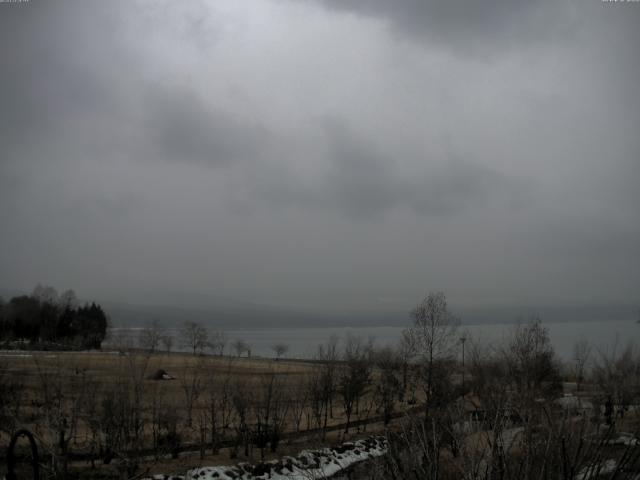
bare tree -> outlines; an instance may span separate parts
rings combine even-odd
[[[518,396],[515,398],[521,402],[528,403],[539,397],[551,398],[561,389],[559,367],[549,336],[548,330],[542,324],[538,317],[533,317],[525,324],[518,324],[514,329],[503,353],[504,359],[510,375],[510,379]]]
[[[371,366],[370,357],[371,345],[365,345],[358,337],[349,336],[346,343],[343,356],[343,360],[338,372],[338,392],[342,398],[345,416],[346,418],[345,433],[349,432],[351,418],[354,408],[358,408],[360,398],[364,395],[370,379],[371,373]]]
[[[184,365],[179,380],[182,391],[184,395],[184,403],[187,415],[186,422],[186,427],[191,427],[193,420],[193,412],[195,405],[203,391],[204,387],[204,369],[202,359],[194,365],[190,365],[187,361]]]
[[[250,395],[248,393],[246,383],[237,377],[233,387],[231,399],[235,415],[235,423],[236,439],[233,447],[231,450],[231,459],[237,456],[238,449],[242,444],[244,447],[244,455],[249,457],[250,435],[250,431],[248,415],[250,406],[249,399]]]
[[[254,442],[260,450],[261,456],[261,460],[264,460],[264,451],[269,442],[271,445],[271,451],[275,453],[279,442],[284,425],[288,408],[288,403],[284,399],[284,388],[281,376],[276,375],[273,371],[260,376],[259,383],[254,393],[254,400],[252,403],[254,418],[256,422],[253,433]]]
[[[329,417],[333,418],[333,401],[336,390],[338,359],[338,338],[332,335],[329,340],[324,344],[319,345],[316,358],[320,363],[320,369],[317,376],[312,383],[312,399],[314,402],[319,399],[321,403],[319,410],[314,407],[315,413],[322,412],[324,416],[322,424],[322,432],[323,440],[325,435]]]
[[[160,344],[162,337],[162,333],[161,329],[157,320],[153,320],[151,323],[147,324],[147,326],[141,330],[138,338],[138,342],[141,348],[146,349],[150,353],[154,353]]]
[[[79,304],[75,291],[71,289],[69,289],[60,294],[58,301],[59,306],[62,310],[69,309],[73,309],[78,308]]]
[[[162,421],[162,413],[168,409],[165,397],[165,390],[160,382],[154,382],[150,390],[149,420],[150,420],[152,446],[156,460],[159,460],[160,450],[160,445],[163,438],[162,433],[163,428]]]
[[[97,379],[93,376],[87,374],[86,381],[86,388],[90,395],[84,395],[80,403],[80,415],[90,435],[88,438],[89,451],[92,469],[96,468],[95,464],[100,447],[101,425],[99,412],[100,402],[95,400],[103,397],[103,391],[104,386],[102,381]]]
[[[210,345],[213,351],[219,356],[223,356],[225,348],[227,344],[227,338],[224,332],[219,331],[215,331],[212,336],[211,340]]]
[[[277,343],[273,345],[272,344],[271,348],[274,352],[276,356],[276,360],[278,360],[288,352],[289,348],[288,344],[282,343]]]
[[[460,321],[450,313],[444,293],[437,293],[429,293],[416,307],[411,314],[414,321],[411,331],[418,352],[422,355],[426,365],[425,391],[426,395],[425,415],[428,416],[430,401],[434,394],[433,390],[434,370],[435,362],[449,355],[456,339],[456,332]]]
[[[181,336],[183,345],[191,349],[194,356],[197,353],[201,353],[206,348],[208,339],[208,333],[207,328],[196,322],[190,321],[185,321],[181,331]]]
[[[379,350],[375,352],[374,359],[375,364],[379,371],[375,379],[375,393],[377,408],[383,410],[384,424],[386,425],[390,422],[398,395],[398,390],[401,389],[402,383],[398,378],[402,371],[402,362],[398,353],[391,348],[387,347]]]
[[[131,477],[135,474],[139,464],[147,418],[144,412],[144,397],[146,372],[150,355],[141,355],[130,353],[120,357],[120,361],[118,366],[121,371],[113,385],[105,391],[101,401],[98,417],[103,438],[104,463],[108,463],[115,457],[120,457],[119,465],[127,471],[122,472],[123,476]]]
[[[574,367],[574,371],[576,382],[576,390],[579,392],[583,381],[586,368],[590,358],[592,348],[589,342],[584,338],[582,338],[574,344],[573,353]]]
[[[510,379],[508,367],[504,357],[499,349],[492,349],[470,337],[467,342],[467,366],[471,377],[470,386],[485,411],[487,416],[492,418],[508,403]]]
[[[469,380],[475,394],[471,397],[434,406],[428,422],[420,421],[409,413],[389,435],[389,450],[384,462],[389,471],[377,478],[392,478],[398,480],[408,478],[434,479],[443,478],[485,479],[492,478],[545,478],[554,475],[558,478],[599,478],[605,459],[610,458],[603,448],[607,440],[593,435],[598,423],[587,417],[567,417],[563,410],[550,408],[551,396],[545,396],[558,378],[546,330],[535,319],[528,324],[517,327],[501,346],[491,348],[468,339]],[[621,466],[616,465],[615,477],[629,467],[637,469],[639,457],[625,452],[620,459]],[[623,360],[624,365],[633,364],[628,354],[614,357]],[[440,363],[435,364],[434,383],[438,381]],[[470,415],[471,402],[477,410]],[[434,391],[441,390],[434,385]]]
[[[608,423],[614,423],[613,413],[617,413],[622,418],[632,400],[640,395],[640,352],[635,343],[629,343],[622,351],[618,351],[616,344],[610,353],[600,352],[599,358],[596,359],[593,371],[594,378],[607,397],[612,409],[607,414]]]
[[[219,445],[224,438],[227,430],[230,426],[233,411],[231,381],[233,377],[233,373],[231,369],[231,361],[229,361],[226,370],[221,372],[216,369],[210,371],[207,376],[207,381],[205,386],[207,398],[206,401],[206,417],[208,421],[212,447],[212,453],[217,454],[219,449]]]
[[[299,382],[292,387],[288,393],[290,400],[290,406],[296,433],[300,431],[303,415],[307,412],[308,414],[309,402],[309,398],[310,390],[304,382]]]
[[[307,385],[310,411],[310,415],[313,419],[316,428],[326,428],[327,418],[328,401],[326,399],[327,390],[325,387],[325,376],[323,370],[317,366],[307,379]],[[309,418],[308,416],[307,423],[307,427],[309,430]],[[323,426],[323,418],[325,418]]]
[[[167,355],[169,355],[171,352],[173,346],[174,340],[173,336],[169,334],[165,334],[161,336],[160,340],[162,344]]]
[[[31,295],[34,298],[44,303],[57,304],[59,303],[59,297],[57,291],[54,287],[50,286],[44,286],[38,283],[34,289]]]
[[[128,329],[120,328],[109,328],[107,331],[107,342],[112,346],[117,349],[120,354],[123,355],[127,352],[133,349],[136,344],[137,338],[134,336],[128,333]]]
[[[0,431],[10,435],[15,431],[17,426],[22,418],[22,408],[25,396],[25,385],[23,376],[10,371],[8,365],[4,361],[0,361]]]
[[[408,385],[408,375],[411,362],[417,353],[416,338],[411,329],[404,329],[397,349],[398,353],[398,359],[401,365],[402,375],[402,383],[399,398],[403,401]]]
[[[236,353],[239,358],[248,348],[248,345],[241,339],[237,339],[232,343],[232,347]]]
[[[82,431],[82,421],[87,422],[88,418],[85,414],[85,406],[89,400],[93,400],[95,406],[97,383],[90,383],[86,366],[81,363],[78,357],[57,355],[46,356],[34,355],[33,359],[37,373],[37,387],[34,391],[34,396],[31,401],[32,413],[36,415],[35,432],[39,435],[41,444],[50,454],[50,468],[58,478],[67,478],[68,472],[68,458],[72,442],[77,440],[78,431]]]

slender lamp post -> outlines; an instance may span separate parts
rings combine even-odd
[[[465,379],[465,343],[467,339],[466,336],[462,335],[464,336],[460,337],[460,341],[462,346],[462,387],[463,393],[464,395]]]

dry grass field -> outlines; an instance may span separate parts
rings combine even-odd
[[[307,361],[207,356],[196,356],[180,353],[164,354],[131,351],[127,352],[3,352],[0,357],[3,383],[14,387],[13,395],[7,395],[4,407],[5,417],[10,419],[0,434],[0,449],[5,452],[10,438],[7,432],[24,427],[36,435],[42,454],[53,453],[67,463],[66,467],[92,476],[101,475],[112,478],[129,459],[134,459],[139,471],[170,473],[205,464],[221,464],[264,459],[350,438],[341,426],[346,420],[340,397],[334,392],[328,404],[324,406],[315,386],[322,375],[322,365]],[[371,425],[352,427],[349,434],[357,436],[365,427],[368,433],[383,429],[372,386],[359,400],[350,421],[357,423],[371,417]],[[160,379],[160,372],[171,378]]]

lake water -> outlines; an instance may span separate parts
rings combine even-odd
[[[252,356],[273,357],[272,344],[283,343],[290,347],[286,357],[311,358],[315,355],[318,345],[326,342],[333,336],[343,339],[350,335],[355,335],[366,340],[370,338],[379,346],[396,344],[400,338],[403,327],[358,327],[304,328],[232,330],[224,330],[229,343],[237,339],[241,339],[250,345]],[[569,361],[573,355],[573,347],[576,341],[584,338],[593,345],[595,355],[598,351],[611,352],[614,348],[621,349],[632,341],[640,345],[640,325],[634,321],[606,321],[542,323],[548,329],[551,341],[559,357]],[[513,330],[515,324],[481,324],[477,325],[461,325],[460,336],[464,332],[470,337],[488,344],[497,344]],[[140,329],[114,329],[117,336],[122,334],[134,340]],[[178,333],[176,329],[168,330],[174,337]],[[176,340],[174,350],[182,350]],[[226,350],[230,353],[232,348],[228,345]]]

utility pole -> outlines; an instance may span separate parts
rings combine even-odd
[[[465,343],[467,339],[466,336],[462,335],[464,336],[460,337],[460,341],[462,345],[462,390],[464,393],[465,381]]]

